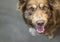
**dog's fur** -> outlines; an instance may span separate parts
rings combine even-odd
[[[48,35],[50,39],[53,38],[53,35],[55,31],[57,26],[60,26],[60,7],[59,3],[60,5],[60,0],[18,0],[17,6],[18,4],[18,8],[22,13],[22,15],[25,21],[29,26],[29,27],[33,27],[33,29],[36,24],[36,20],[39,19],[41,19],[41,17],[44,21],[45,19],[45,28],[44,26],[45,30],[42,34]]]

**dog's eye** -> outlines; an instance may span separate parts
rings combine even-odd
[[[27,12],[29,16],[32,15],[35,10],[35,8],[31,7],[27,9]]]
[[[45,6],[44,7],[40,7],[40,9],[45,10],[48,8]]]
[[[35,4],[31,5],[33,4],[28,4],[27,7],[27,9],[33,12],[36,10],[37,6]]]
[[[30,10],[26,10],[25,13],[25,15],[29,16],[32,15],[32,11]]]
[[[50,8],[46,5],[42,4],[41,3],[39,8],[43,10],[46,10]]]
[[[35,9],[36,8],[30,7],[29,10],[34,11]]]

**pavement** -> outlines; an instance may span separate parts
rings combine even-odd
[[[17,10],[17,5],[16,7],[17,1],[18,0],[0,0],[0,42],[60,42],[60,32],[59,28],[57,33],[56,31],[56,35],[54,39],[50,40],[45,36],[35,36],[35,37],[30,35],[29,33],[26,25],[25,22],[24,22],[20,12]]]

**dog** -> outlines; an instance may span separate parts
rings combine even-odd
[[[55,32],[57,28],[55,27],[60,26],[60,4],[59,6],[60,2],[59,0],[18,0],[17,6],[18,8],[22,14],[23,18],[25,22],[29,27],[29,31],[32,35],[36,36],[34,35],[40,34],[38,35],[42,34],[47,35],[49,39],[52,39],[54,36],[54,32]]]

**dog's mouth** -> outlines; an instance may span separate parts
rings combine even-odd
[[[45,29],[45,21],[43,20],[40,20],[36,21],[36,22],[35,26],[34,26],[37,32],[40,33],[44,33]]]
[[[45,25],[41,26],[35,26],[36,31],[39,33],[43,33],[45,31],[44,26]]]

